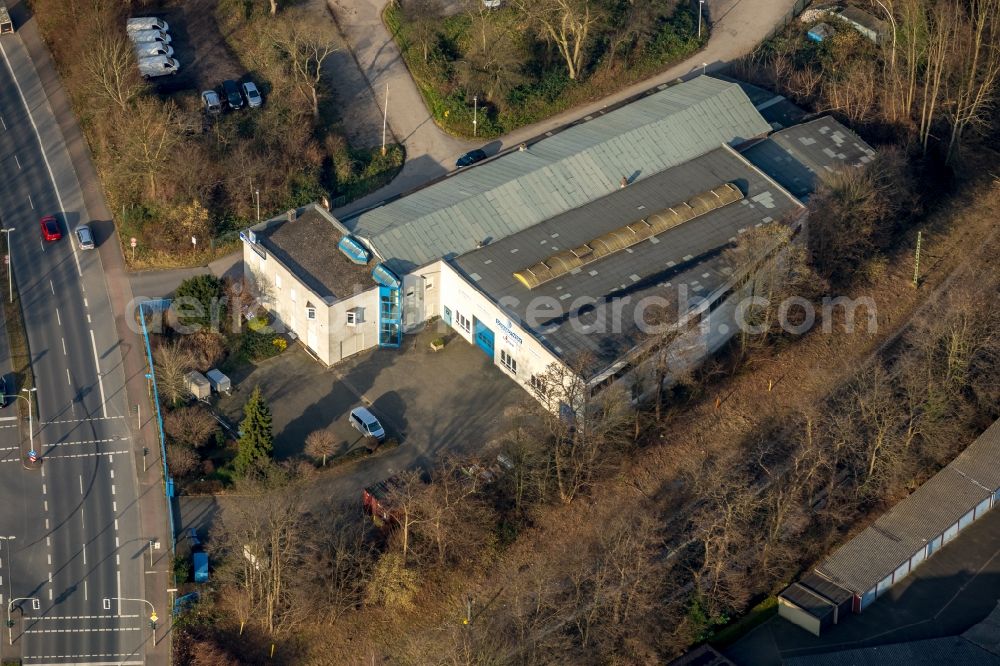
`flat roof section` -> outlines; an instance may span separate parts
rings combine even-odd
[[[712,150],[724,143],[735,145],[766,135],[770,128],[738,85],[705,75],[663,89],[624,106],[582,122],[535,143],[523,151],[515,151],[458,172],[405,197],[343,221],[397,272],[406,272],[440,258],[451,258],[476,248],[480,242],[493,242],[616,191],[623,176],[637,182]]]
[[[292,221],[285,218],[278,218],[253,228],[258,242],[311,290],[330,303],[375,285],[370,273],[373,265],[363,266],[350,262],[336,247],[344,235],[327,217],[314,206],[309,206]]]
[[[849,129],[830,116],[824,116],[774,133],[767,139],[755,144],[743,151],[744,156],[759,168],[770,175],[798,198],[804,199],[815,190],[822,175],[842,168],[862,166],[872,161],[875,155],[875,150]]]
[[[670,316],[681,316],[676,307],[678,290],[683,285],[690,297],[689,309],[728,281],[732,271],[722,258],[722,251],[750,228],[784,220],[802,211],[802,205],[728,147],[719,147],[711,152],[616,191],[592,203],[567,212],[452,260],[452,264],[485,294],[565,361],[588,356],[594,359],[592,370],[603,370],[644,339],[635,321],[637,305],[647,296],[655,296],[667,303]],[[687,200],[725,183],[731,183],[741,190],[744,198],[702,215],[633,246],[548,281],[530,290],[513,275],[560,251],[576,248],[603,234]]]

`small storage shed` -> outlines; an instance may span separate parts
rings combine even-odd
[[[228,394],[232,391],[231,381],[227,376],[217,369],[211,369],[205,374],[211,386],[211,389],[218,393],[223,393]]]
[[[201,400],[208,398],[211,393],[211,385],[208,379],[198,371],[192,371],[185,375],[185,379],[187,387],[190,392],[196,399]]]

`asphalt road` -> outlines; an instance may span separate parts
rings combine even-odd
[[[0,428],[0,466],[0,536],[15,536],[14,541],[0,542],[0,588],[5,608],[14,600],[13,624],[8,641],[0,641],[0,655],[21,656],[24,664],[143,664],[144,643],[150,639],[149,608],[143,601],[142,568],[149,541],[141,536],[121,356],[99,253],[76,249],[71,230],[89,221],[77,178],[32,63],[16,34],[0,40],[0,192],[0,212],[4,228],[10,229],[15,281],[20,292],[38,393],[33,443],[44,463],[29,470],[22,463],[27,444],[11,444],[13,429]],[[57,215],[64,238],[50,243],[42,240],[38,218],[51,214]]]

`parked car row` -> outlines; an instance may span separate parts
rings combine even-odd
[[[179,70],[179,62],[173,58],[174,51],[170,44],[172,40],[169,31],[169,25],[161,19],[154,17],[137,17],[126,20],[126,31],[133,44],[141,75],[145,78],[149,78],[176,74]]]
[[[247,81],[239,85],[230,79],[221,83],[220,90],[207,90],[202,93],[203,105],[206,113],[210,115],[217,115],[221,113],[224,105],[231,110],[237,110],[243,108],[244,104],[250,108],[262,107],[263,99],[253,81]]]

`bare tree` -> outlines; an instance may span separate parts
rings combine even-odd
[[[170,444],[167,448],[167,461],[170,472],[178,477],[186,477],[198,469],[200,461],[198,455],[191,447],[180,444]]]
[[[223,581],[244,590],[243,598],[248,607],[257,609],[253,616],[259,620],[262,628],[269,634],[291,629],[303,621],[314,609],[301,603],[308,600],[308,595],[294,595],[293,590],[306,539],[303,508],[304,495],[294,477],[286,470],[272,464],[259,475],[237,480],[234,490],[239,496],[238,501],[223,502],[218,525],[213,529],[212,548],[228,557],[227,564],[219,574]]]
[[[104,29],[98,30],[85,53],[85,65],[95,94],[111,102],[122,113],[126,112],[134,99],[140,95],[146,87],[138,73],[136,60],[131,42],[118,30],[103,25]]]
[[[600,6],[591,0],[515,0],[515,5],[518,9],[537,23],[543,35],[554,43],[566,66],[569,78],[575,80],[581,76],[591,31],[601,19],[602,14]]]
[[[333,434],[329,429],[321,429],[312,432],[306,437],[305,444],[305,452],[311,457],[322,460],[322,465],[325,467],[328,456],[333,454],[334,448],[336,444],[336,439]]]
[[[327,27],[316,23],[313,17],[307,13],[300,12],[292,14],[286,14],[284,19],[273,33],[272,39],[277,47],[284,55],[296,87],[302,96],[310,102],[313,118],[319,118],[319,103],[323,64],[330,55],[338,49],[331,39]]]
[[[187,447],[200,447],[207,443],[208,439],[217,431],[219,426],[209,411],[200,405],[183,407],[169,412],[164,419],[164,428],[172,441]]]
[[[958,3],[954,3],[954,7],[957,38],[951,46],[958,64],[948,92],[948,114],[951,120],[951,131],[948,149],[949,158],[954,157],[964,132],[971,128],[987,126],[993,119],[992,113],[997,92],[997,84],[1000,77],[1000,0],[972,0],[968,5],[968,10]]]
[[[178,403],[189,394],[186,384],[185,374],[193,368],[193,360],[190,354],[177,341],[160,344],[153,353],[158,393],[163,399],[172,404]]]

